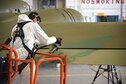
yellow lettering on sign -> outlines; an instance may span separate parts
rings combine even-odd
[[[96,15],[100,16],[104,16],[104,13],[99,13]]]

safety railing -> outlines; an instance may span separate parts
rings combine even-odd
[[[33,67],[35,67],[33,65],[34,64],[34,60],[20,60],[18,59],[18,55],[17,52],[15,51],[15,49],[9,46],[3,44],[0,44],[0,46],[3,47],[0,50],[5,50],[8,51],[8,66],[9,68],[8,68],[8,84],[12,84],[12,80],[14,80],[14,79],[18,72],[18,64],[19,62],[29,63],[30,64],[30,84],[33,84],[33,76],[35,76],[33,75]],[[14,62],[14,66],[12,65],[12,62]],[[14,57],[11,56],[13,55]],[[13,54],[14,54],[14,55]]]
[[[14,48],[11,47],[3,44],[0,44],[0,45],[2,48],[0,50],[7,50],[9,52],[8,55],[8,62],[9,60],[8,65],[9,69],[8,74],[8,84],[12,84],[12,79],[13,81],[18,71],[18,64],[19,62],[28,63],[30,64],[30,84],[36,84],[38,73],[40,64],[44,62],[51,61],[57,61],[55,60],[59,61],[60,65],[60,84],[67,84],[67,56],[62,56],[53,54],[45,53],[36,52],[36,54],[43,56],[43,55],[46,56],[50,56],[50,58],[43,58],[38,61],[36,65],[35,74],[32,73],[34,73],[33,68],[34,70],[34,60],[30,59],[31,60],[20,60],[18,59],[18,55]],[[12,63],[12,62],[14,62],[14,69]],[[16,57],[12,57],[12,55],[14,56]]]
[[[38,73],[39,67],[41,63],[49,61],[57,61],[55,60],[59,61],[60,65],[60,84],[67,84],[67,59],[68,61],[67,56],[63,56],[52,54],[47,53],[43,53],[37,52],[36,54],[43,56],[50,56],[50,58],[45,58],[41,59],[37,62],[36,67],[35,75],[34,84],[36,84]]]

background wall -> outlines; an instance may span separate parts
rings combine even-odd
[[[77,10],[80,11],[83,15],[85,19],[85,22],[96,22],[96,16],[97,16],[102,13],[102,16],[110,15],[115,16],[113,15],[118,15],[119,17],[119,21],[123,20],[121,19],[126,19],[126,2],[125,0],[66,0],[66,8],[72,8]],[[122,1],[122,3],[120,2]]]

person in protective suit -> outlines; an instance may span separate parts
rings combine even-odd
[[[42,45],[47,45],[51,44],[56,43],[60,45],[61,45],[61,40],[62,40],[61,38],[57,38],[53,36],[51,37],[48,36],[40,26],[39,27],[38,20],[40,23],[41,18],[40,20],[40,16],[38,19],[38,16],[33,17],[32,15],[32,19],[29,15],[29,17],[25,14],[20,14],[18,17],[17,24],[13,27],[11,35],[12,41],[11,39],[10,45],[17,51],[18,55],[18,59],[25,60],[26,60],[27,57],[29,53],[27,49],[25,48],[24,47],[23,43],[21,38],[17,35],[16,39],[15,36],[16,35],[14,35],[17,29],[18,24],[22,24],[22,23],[27,22],[24,26],[23,24],[23,28],[22,27],[24,35],[23,40],[25,45],[31,50],[32,50],[34,46],[34,42],[35,44],[37,39],[38,40],[41,46]],[[20,74],[18,74],[12,82],[12,84],[30,84],[30,74],[29,63],[22,71]],[[35,21],[36,19],[36,23]]]

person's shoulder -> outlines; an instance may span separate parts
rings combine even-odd
[[[31,21],[32,22],[27,23],[28,26],[35,26],[37,24],[35,23]]]
[[[35,24],[33,23],[35,22],[32,21],[28,22],[28,24]]]
[[[38,23],[32,22],[33,21],[29,22],[29,24],[34,25],[38,25]]]
[[[40,28],[40,25],[39,24],[34,22],[31,22],[27,24],[31,27],[29,28],[37,29],[35,28]]]

